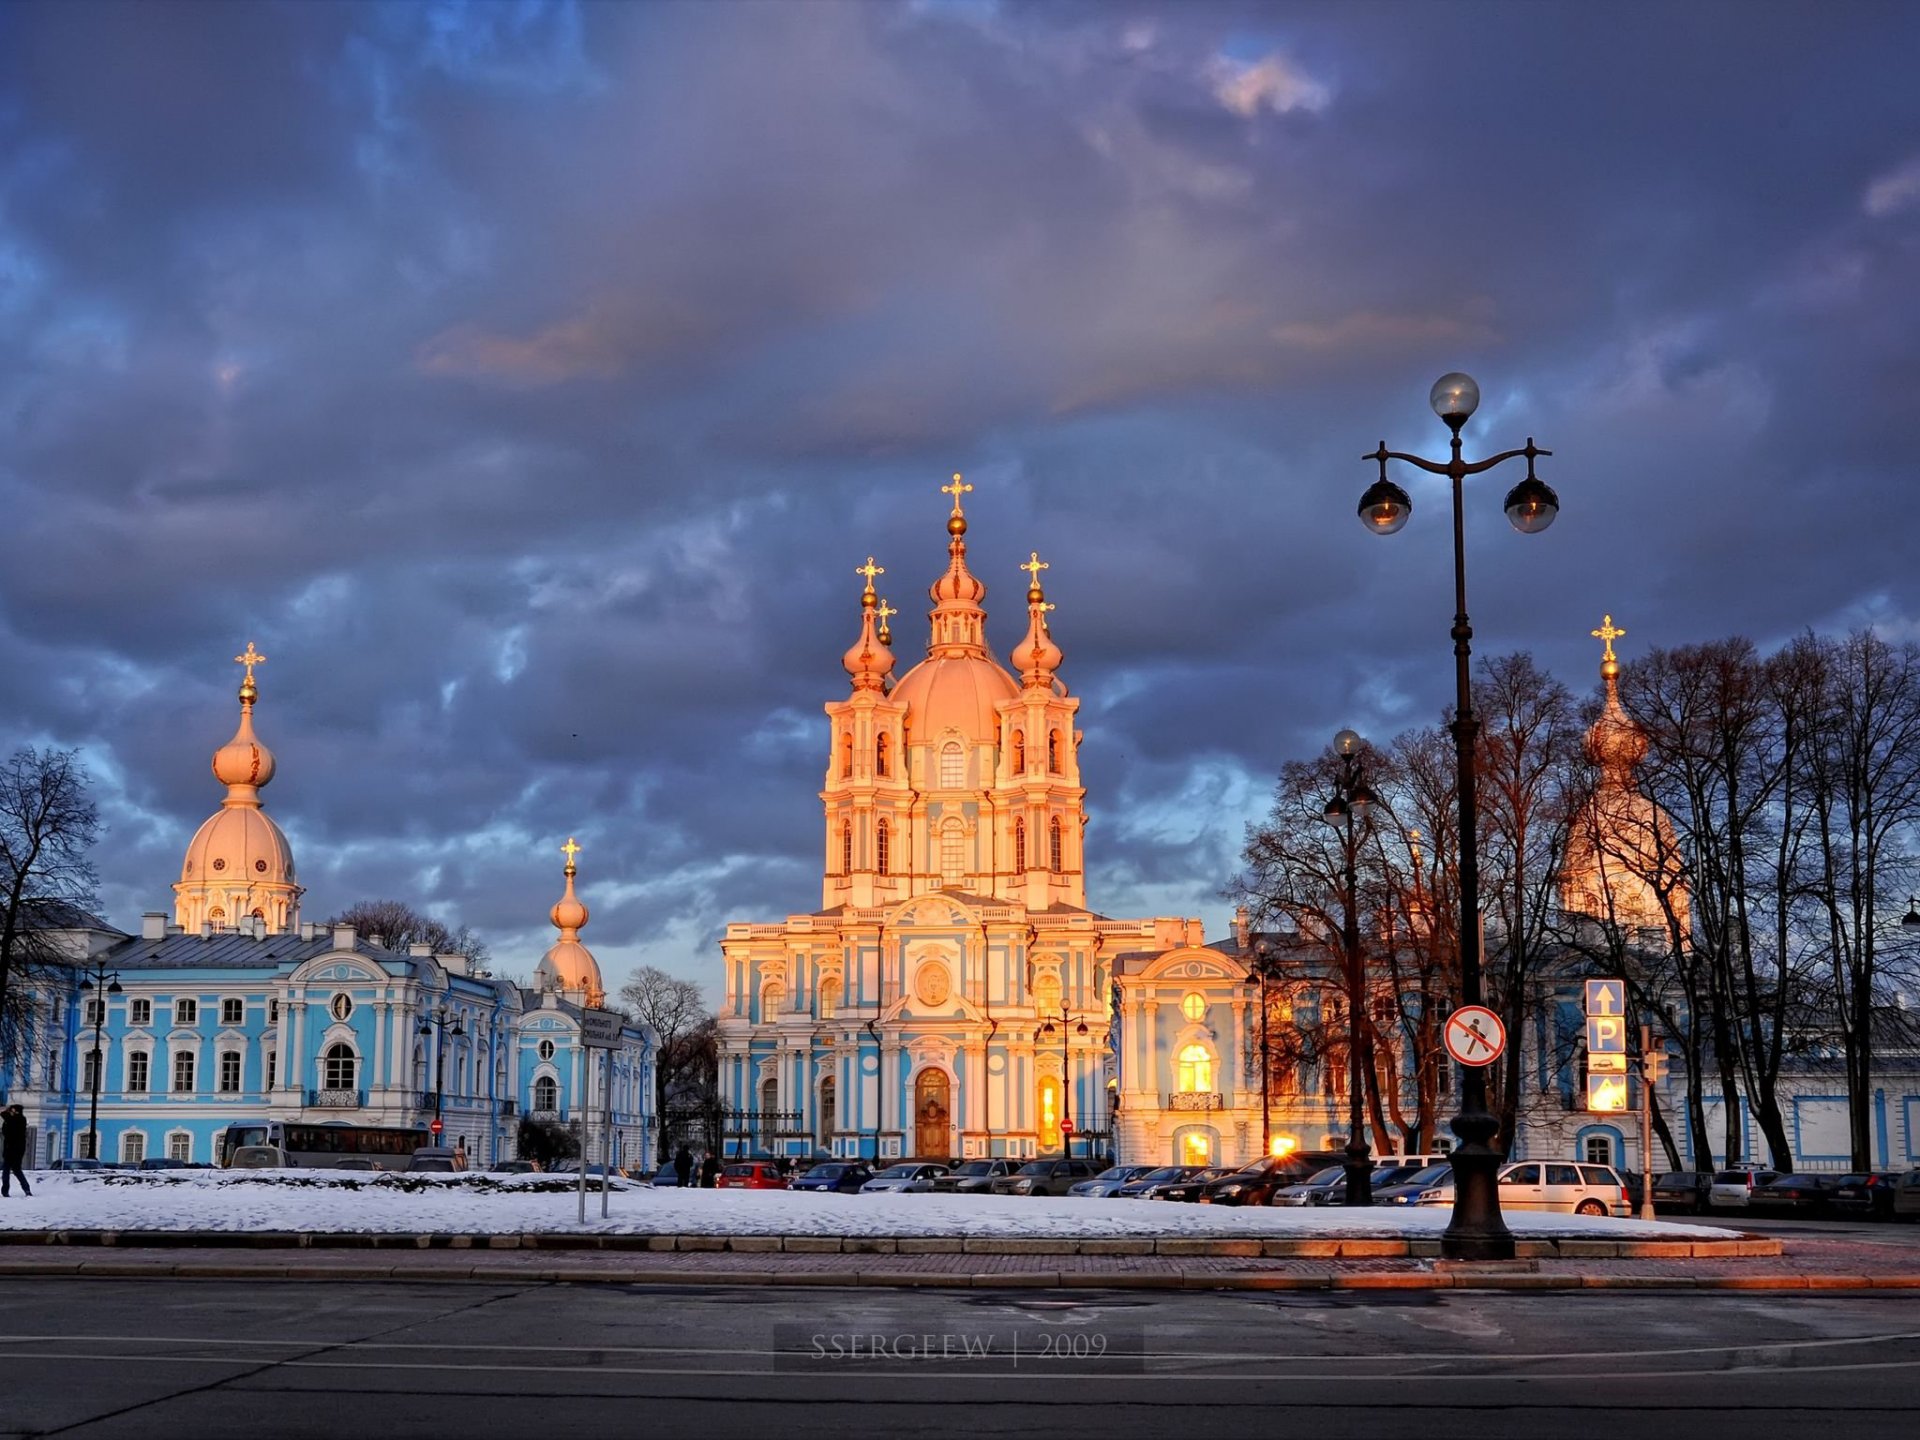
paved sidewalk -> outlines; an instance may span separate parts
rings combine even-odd
[[[829,1286],[1203,1289],[1416,1290],[1459,1288],[1510,1290],[1616,1289],[1707,1290],[1920,1289],[1920,1262],[1882,1245],[1842,1241],[1792,1240],[1782,1254],[1711,1258],[1546,1258],[1483,1266],[1420,1258],[1130,1254],[810,1253],[691,1251],[627,1252],[463,1249],[334,1249],[238,1250],[231,1248],[33,1245],[0,1247],[0,1277],[27,1276],[310,1279],[705,1286]]]

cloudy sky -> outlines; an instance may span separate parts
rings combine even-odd
[[[169,902],[185,840],[220,799],[206,759],[234,726],[235,655],[250,638],[268,654],[257,725],[281,762],[267,802],[294,842],[314,919],[361,897],[399,896],[490,937],[503,968],[528,972],[547,940],[564,838],[579,835],[592,941],[612,982],[648,961],[710,983],[721,925],[816,906],[826,701],[843,695],[863,559],[879,557],[904,662],[924,645],[923,594],[943,563],[944,478],[967,472],[974,560],[1002,656],[1021,634],[1019,559],[1042,552],[1068,684],[1083,697],[1092,903],[1108,914],[1198,914],[1222,930],[1221,886],[1280,766],[1348,724],[1378,738],[1433,718],[1450,694],[1450,559],[1443,488],[1408,472],[1414,520],[1386,541],[1354,519],[1372,446],[1444,451],[1426,391],[1442,371],[1468,369],[1486,392],[1469,453],[1540,441],[1564,511],[1543,537],[1517,536],[1499,513],[1515,469],[1469,487],[1470,593],[1480,653],[1525,649],[1579,689],[1593,683],[1602,613],[1627,627],[1621,649],[1872,624],[1920,635],[1913,420],[1920,391],[1920,8],[1899,4],[1055,3],[189,4],[0,6],[0,740],[84,746],[109,828],[98,855],[105,911],[122,926]]]

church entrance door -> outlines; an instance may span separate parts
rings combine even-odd
[[[915,1120],[914,1156],[925,1158],[945,1158],[951,1154],[950,1127],[950,1082],[946,1072],[935,1067],[921,1071],[916,1083],[914,1108]]]

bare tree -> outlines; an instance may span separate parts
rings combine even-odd
[[[404,949],[411,944],[422,943],[429,945],[435,953],[451,953],[467,956],[478,969],[491,958],[490,947],[465,924],[453,929],[401,900],[362,900],[340,912],[325,923],[332,925],[352,925],[363,939],[376,937],[389,948]]]
[[[654,1031],[658,1044],[655,1060],[656,1114],[664,1114],[675,1097],[685,1104],[699,1105],[712,1090],[717,1077],[716,1020],[706,1006],[701,986],[653,966],[644,966],[620,990],[620,998],[636,1019]],[[668,1141],[663,1129],[663,1148]]]
[[[89,793],[90,779],[75,750],[26,748],[14,752],[0,769],[0,973],[0,1068],[25,1032],[30,1003],[25,982],[59,957],[51,942],[50,931],[69,927],[77,917],[72,912],[94,906],[95,874],[88,855],[100,832],[97,811]]]

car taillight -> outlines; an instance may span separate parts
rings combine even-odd
[[[1629,1192],[1623,1184],[1620,1188],[1619,1200],[1622,1205],[1630,1205]]]

